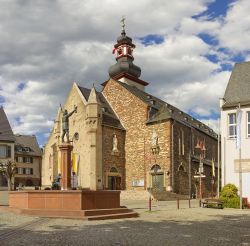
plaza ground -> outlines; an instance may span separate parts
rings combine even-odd
[[[123,200],[122,204],[137,211],[141,216],[138,218],[97,221],[45,218],[32,217],[13,214],[0,209],[0,246],[11,245],[72,245],[99,245],[116,246],[127,245],[136,246],[184,245],[250,245],[250,210],[224,209],[219,209],[199,208],[197,200],[191,200],[191,208],[189,208],[188,201],[180,201],[180,209],[178,210],[175,201],[167,202],[152,202],[152,212],[148,212],[148,205],[147,201],[139,201]],[[0,205],[4,200],[2,192],[0,192]]]

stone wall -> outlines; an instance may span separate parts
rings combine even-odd
[[[91,185],[91,177],[95,176],[96,168],[94,162],[96,161],[100,165],[102,157],[102,143],[101,139],[102,133],[101,122],[100,109],[98,106],[97,112],[94,103],[90,107],[79,90],[78,86],[74,83],[70,92],[63,106],[63,109],[67,109],[69,113],[74,110],[74,107],[77,106],[77,113],[74,113],[69,119],[69,139],[73,146],[72,157],[74,156],[77,163],[76,168],[76,173],[79,187],[89,189]],[[61,123],[62,113],[59,108],[57,117],[54,126],[44,150],[43,163],[42,182],[44,186],[51,185],[51,183],[58,174],[61,173],[61,158],[59,148],[60,143],[61,145]],[[102,182],[101,177],[96,178]],[[96,111],[98,115],[93,115]]]
[[[87,165],[88,149],[88,144],[86,140],[87,137],[85,121],[86,115],[86,108],[80,95],[76,85],[73,86],[63,107],[63,108],[68,110],[69,113],[73,110],[75,105],[77,106],[77,113],[74,113],[69,119],[69,138],[72,142],[73,146],[72,154],[79,155],[79,163],[77,172],[78,182],[78,186],[87,187],[89,186],[89,166]],[[51,183],[58,174],[61,173],[61,160],[59,146],[61,143],[61,121],[62,113],[59,108],[57,117],[54,126],[44,150],[42,169],[43,169],[42,176],[42,183],[44,186],[51,185]],[[74,138],[74,133],[78,133],[79,137],[78,140]],[[83,177],[84,173],[87,174],[86,177]]]
[[[151,179],[150,170],[154,164],[160,165],[162,173],[164,177],[164,188],[168,187],[170,184],[170,176],[168,175],[170,168],[170,122],[164,122],[160,124],[156,124],[146,125],[148,113],[148,106],[138,98],[133,95],[122,86],[113,80],[111,79],[106,85],[103,91],[104,95],[107,99],[118,116],[126,131],[125,153],[126,165],[126,189],[145,189],[151,185]],[[159,155],[153,156],[151,149],[151,138],[154,129],[157,132],[160,149]],[[136,181],[141,186],[134,186]]]
[[[173,154],[174,152],[173,159],[173,184],[173,191],[178,194],[191,195],[196,193],[197,185],[199,186],[198,179],[194,178],[197,173],[199,169],[199,163],[201,151],[194,147],[197,145],[197,141],[200,140],[204,141],[206,150],[205,149],[204,168],[204,173],[206,176],[203,180],[203,193],[208,196],[211,192],[212,187],[211,183],[212,167],[212,158],[217,165],[217,152],[218,148],[216,139],[199,130],[187,126],[178,122],[173,122]],[[217,182],[217,168],[215,168],[216,172],[215,179],[214,191],[216,190]],[[181,149],[182,141],[182,133],[184,138],[184,151]]]
[[[104,186],[106,190],[108,187],[108,176],[111,175],[117,175],[122,178],[121,179],[121,189],[125,189],[125,175],[126,177],[125,168],[125,142],[126,132],[122,130],[114,128],[107,126],[103,126],[103,132],[102,130],[103,136],[102,140],[103,142],[103,162],[104,182]],[[114,134],[116,135],[118,142],[117,146],[118,148],[118,152],[114,152],[112,151],[113,145],[113,138]],[[118,172],[117,174],[113,173],[110,172],[112,167],[116,168]]]
[[[58,157],[59,148],[58,148],[61,128],[60,119],[61,115],[60,110],[59,110],[53,127],[47,142],[45,146],[44,147],[42,159],[41,177],[42,181],[41,180],[42,186],[51,186],[52,182],[60,171],[58,168],[59,166],[58,161],[59,163],[59,155]]]

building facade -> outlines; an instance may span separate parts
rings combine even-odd
[[[5,163],[9,161],[14,161],[14,148],[15,138],[8,120],[3,108],[4,107],[0,107],[0,163]],[[2,186],[6,187],[7,185],[7,181],[3,175],[1,173],[0,175],[0,187]]]
[[[42,153],[40,149],[35,136],[14,135],[6,115],[4,111],[3,107],[0,107],[0,163],[4,164],[10,161],[16,162],[17,170],[13,183],[15,187],[19,185],[26,186],[40,186],[41,182],[41,173]],[[7,187],[7,181],[5,177],[0,173],[0,186]]]
[[[240,186],[239,167],[240,151],[241,153],[242,179],[242,195],[250,200],[250,154],[249,150],[250,144],[250,62],[245,62],[236,64],[233,70],[226,89],[223,99],[220,100],[221,114],[221,146],[222,154],[221,152],[222,164],[222,185],[233,183],[239,188]],[[238,131],[240,131],[241,136],[239,142],[241,147],[241,151],[236,146]],[[240,107],[241,114],[241,121],[237,120],[237,112]]]
[[[23,135],[15,135],[15,159],[17,167],[17,172],[15,176],[15,186],[41,186],[41,172],[42,156],[42,152],[38,144],[35,136]]]
[[[95,188],[100,189],[143,190],[154,188],[158,191],[167,191],[190,196],[197,193],[198,183],[195,177],[199,169],[200,162],[202,162],[205,176],[202,189],[205,196],[212,191],[212,181],[216,182],[212,172],[212,164],[215,163],[215,168],[217,173],[217,135],[209,127],[173,106],[146,92],[144,88],[150,84],[140,79],[141,69],[133,63],[133,51],[135,47],[131,39],[123,30],[114,47],[116,55],[116,63],[109,70],[110,79],[104,82],[102,92],[97,92],[94,88],[90,89],[84,88],[74,83],[63,108],[71,111],[77,105],[77,113],[72,115],[69,120],[70,130],[70,139],[73,145],[72,168],[78,181],[77,186],[87,189]],[[53,130],[44,149],[43,161],[42,184],[48,187],[60,172],[60,154],[59,147],[60,143],[62,110],[59,109]]]

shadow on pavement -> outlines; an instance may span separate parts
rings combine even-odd
[[[47,219],[46,224],[41,223],[38,227],[26,229],[19,228],[2,228],[0,221],[0,245],[19,245],[73,245],[106,245],[111,246],[115,245],[134,246],[144,246],[189,245],[250,245],[250,215],[238,216],[230,216],[216,216],[216,219],[205,221],[179,221],[171,220],[147,221],[140,219],[129,219],[123,220],[83,222],[84,221],[56,219]]]

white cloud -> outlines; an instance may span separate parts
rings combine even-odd
[[[5,98],[4,107],[16,132],[27,134],[39,133],[47,136],[56,114],[58,105],[65,100],[73,81],[77,82],[84,86],[99,85],[108,78],[108,67],[116,62],[111,53],[112,48],[120,31],[120,20],[122,15],[126,15],[126,30],[128,35],[132,37],[137,46],[135,53],[135,63],[142,68],[142,78],[149,82],[148,91],[187,111],[191,109],[202,116],[209,116],[217,111],[218,98],[223,94],[230,72],[220,72],[221,62],[230,62],[229,56],[219,51],[220,47],[227,47],[235,51],[248,49],[246,40],[243,45],[240,34],[244,31],[248,35],[246,28],[249,18],[243,18],[243,27],[240,27],[238,18],[246,12],[237,6],[242,3],[245,8],[247,1],[237,1],[229,11],[225,19],[211,19],[204,17],[195,20],[191,17],[205,11],[212,0],[197,0],[175,1],[155,0],[152,8],[152,1],[148,0],[129,1],[115,0],[94,1],[80,0],[40,1],[35,3],[31,0],[15,1],[2,0],[0,14],[0,44],[2,48],[0,52],[0,96]],[[149,34],[156,34],[161,35],[165,38],[162,44],[145,47],[139,43],[138,38]],[[220,46],[214,47],[204,42],[198,37],[198,33],[207,33],[219,39]],[[210,54],[218,55],[219,63],[211,62],[205,57]],[[21,82],[25,84],[23,89],[18,88]],[[238,43],[240,38],[242,47]]]
[[[218,120],[216,119],[207,119],[209,120],[204,119],[200,119],[201,123],[202,122],[211,128],[218,134],[219,132],[219,127]]]
[[[190,81],[170,90],[166,89],[162,89],[163,93],[162,95],[164,99],[176,106],[186,111],[186,112],[190,110],[195,113],[201,116],[207,117],[212,116],[214,113],[219,114],[219,98],[223,97],[225,88],[229,78],[231,72],[223,72],[212,74],[207,78],[203,80],[194,82]]]
[[[218,37],[221,48],[222,47],[228,48],[232,53],[249,51],[250,35],[250,14],[249,16],[250,8],[250,4],[249,0],[239,0],[232,3],[230,9],[229,9],[221,27],[218,33]]]

